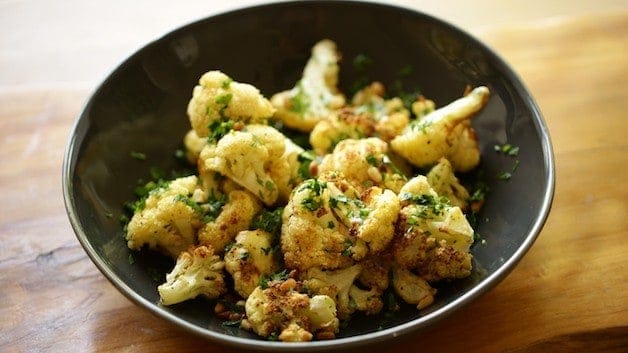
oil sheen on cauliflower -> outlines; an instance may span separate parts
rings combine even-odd
[[[126,237],[128,248],[138,250],[145,246],[151,249],[161,251],[174,258],[196,242],[196,230],[202,226],[202,215],[197,205],[191,198],[200,191],[197,176],[189,176],[170,181],[166,186],[153,190],[146,199],[142,208],[136,210],[127,227]]]
[[[340,56],[334,42],[330,40],[322,40],[313,46],[311,56],[305,66],[302,77],[293,89],[277,93],[271,99],[271,103],[277,110],[275,117],[291,128],[306,132],[310,132],[320,120],[327,117],[331,111],[341,107],[345,104],[345,98],[337,89],[339,68],[338,63]]]
[[[414,121],[407,126],[402,134],[394,138],[391,142],[392,149],[417,167],[424,168],[436,164],[440,158],[445,157],[450,161],[455,170],[464,172],[473,169],[478,165],[480,158],[480,151],[476,136],[470,122],[471,118],[486,105],[489,97],[489,89],[483,86],[474,89],[467,95]]]
[[[323,295],[316,295],[310,298],[307,294],[300,293],[301,284],[292,278],[282,281],[273,281],[266,289],[258,285],[245,302],[246,318],[241,325],[251,330],[260,336],[278,339],[282,341],[295,342],[310,341],[315,337],[319,339],[333,339],[339,328],[339,321],[336,315],[336,307],[334,302],[330,297]]]
[[[190,122],[197,135],[202,138],[208,137],[218,129],[225,129],[225,125],[230,128],[234,122],[249,123],[261,123],[273,116],[275,110],[268,100],[262,96],[258,89],[251,85],[233,81],[230,77],[219,71],[209,71],[201,76],[199,83],[193,90],[191,99],[188,104],[187,111]]]
[[[162,305],[172,305],[201,296],[211,299],[217,298],[222,294],[226,292],[226,288],[223,271],[224,263],[218,256],[214,255],[212,247],[198,246],[183,252],[178,256],[176,263],[172,271],[166,275],[166,282],[158,287]]]
[[[472,243],[474,232],[460,208],[456,206],[451,206],[446,198],[438,196],[431,187],[424,176],[417,176],[409,181],[399,194],[403,206],[400,213],[400,218],[396,234],[391,246],[393,258],[398,265],[405,269],[411,270],[428,282],[433,282],[445,279],[463,278],[471,274],[472,256],[469,250]]]

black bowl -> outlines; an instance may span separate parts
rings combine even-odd
[[[491,50],[468,34],[441,20],[407,9],[372,3],[325,1],[280,3],[241,9],[204,19],[176,30],[145,46],[122,63],[95,91],[78,118],[66,150],[63,169],[64,198],[69,218],[80,242],[97,267],[127,297],[160,317],[201,336],[238,347],[271,350],[299,350],[348,347],[383,341],[427,327],[491,289],[509,273],[534,242],[544,223],[551,205],[554,187],[553,155],[546,125],[534,100],[512,69]],[[131,198],[138,179],[149,177],[149,166],[167,170],[175,167],[176,160],[169,157],[180,146],[183,135],[190,127],[185,109],[193,87],[202,73],[217,68],[239,81],[254,84],[267,96],[291,87],[299,77],[313,44],[324,37],[334,40],[342,52],[341,83],[346,91],[364,73],[354,70],[351,59],[362,53],[373,60],[367,75],[390,86],[400,83],[409,88],[418,88],[440,106],[461,96],[466,85],[487,85],[492,93],[488,106],[472,120],[481,143],[483,171],[490,189],[477,229],[486,242],[473,245],[475,271],[469,278],[440,286],[435,304],[420,312],[413,308],[406,308],[392,317],[367,317],[352,321],[336,340],[292,344],[266,341],[241,330],[225,327],[213,316],[211,304],[201,299],[170,307],[160,306],[156,287],[172,263],[152,256],[134,255],[127,249],[119,221],[123,203]],[[508,143],[521,148],[517,157],[509,157],[495,152],[493,146]],[[517,160],[519,165],[508,181],[494,177],[501,172],[512,170]],[[141,151],[148,157],[144,162],[130,157],[131,151]],[[412,72],[399,73],[405,67],[413,67]]]

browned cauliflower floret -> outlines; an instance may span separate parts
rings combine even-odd
[[[430,282],[446,279],[462,278],[470,275],[472,263],[472,256],[468,250],[473,241],[473,230],[459,207],[451,206],[446,198],[440,197],[432,190],[424,176],[417,176],[409,181],[399,194],[403,206],[397,228],[397,233],[391,245],[393,258],[403,268],[412,270],[422,278]]]
[[[282,341],[289,341],[294,342],[309,341],[316,337],[320,339],[327,339],[334,338],[339,329],[339,321],[336,315],[336,307],[334,302],[330,297],[323,295],[316,295],[310,298],[307,294],[300,293],[301,284],[292,278],[286,280],[271,282],[267,288],[257,287],[248,298],[245,305],[246,319],[242,321],[242,326],[251,330],[262,337],[275,337]]]
[[[180,253],[196,243],[196,230],[202,226],[203,211],[195,201],[203,203],[201,192],[196,175],[172,180],[162,187],[153,190],[142,205],[138,207],[128,225],[126,235],[127,244],[130,249],[138,250],[145,246],[152,249],[161,251],[175,259]],[[199,198],[194,200],[195,196]]]
[[[374,137],[363,139],[349,139],[341,141],[336,147],[332,153],[325,156],[318,167],[318,173],[322,175],[326,173],[339,172],[359,191],[363,191],[372,186],[377,186],[391,190],[397,193],[406,182],[407,179],[403,172],[394,164],[388,154],[388,144],[380,139]]]
[[[258,197],[265,205],[272,205],[283,198],[287,198],[292,170],[286,154],[286,137],[274,128],[266,125],[248,125],[239,131],[232,131],[220,139],[216,145],[207,145],[200,155],[201,161],[205,170],[218,172],[234,181]]]
[[[383,98],[385,91],[383,84],[379,82],[373,82],[368,86],[357,92],[352,99],[352,104],[356,109],[357,112],[368,112],[375,123],[375,135],[387,142],[403,132],[410,121],[410,113],[404,106],[402,99],[395,97],[387,100]]]
[[[250,294],[259,284],[261,278],[276,272],[279,268],[278,258],[272,248],[272,241],[273,235],[263,230],[253,230],[251,231],[242,231],[235,237],[235,242],[225,254],[224,258],[226,266],[226,270],[230,273],[234,281],[234,288],[239,295],[246,299]]]
[[[290,90],[275,94],[270,100],[277,109],[275,117],[282,121],[286,126],[306,132],[310,132],[320,120],[327,117],[331,111],[341,107],[345,104],[345,97],[337,90],[339,68],[338,63],[340,55],[337,51],[336,44],[330,40],[323,40],[313,45],[311,56],[304,69],[302,77],[295,87]]]
[[[483,86],[471,90],[469,94],[410,123],[403,133],[391,140],[391,148],[414,165],[421,168],[428,167],[436,163],[440,158],[446,157],[457,171],[469,171],[478,165],[480,157],[479,147],[475,133],[470,124],[470,119],[485,106],[489,98],[489,89]]]
[[[339,222],[335,217],[330,205],[330,196],[326,181],[315,179],[308,179],[299,185],[292,194],[288,203],[284,209],[282,217],[281,247],[285,262],[287,268],[303,270],[313,267],[318,267],[330,269],[345,267],[352,263],[352,252],[353,242],[345,225]]]
[[[417,305],[417,309],[422,309],[432,304],[436,293],[436,289],[432,288],[426,280],[406,269],[397,266],[393,266],[393,286],[397,294],[407,303]]]
[[[329,116],[317,123],[310,134],[309,141],[315,153],[322,156],[332,151],[337,144],[343,140],[348,139],[356,139],[373,136],[375,129],[375,121],[372,115],[365,111],[359,111],[352,107],[346,107],[330,113]]]
[[[158,287],[162,305],[170,305],[178,303],[201,296],[211,299],[217,298],[226,291],[223,271],[224,263],[218,256],[214,255],[212,247],[200,246],[193,247],[186,251],[181,252],[178,257],[174,268],[166,277],[166,282]]]
[[[359,275],[366,270],[359,263],[346,268],[331,270],[322,270],[318,268],[311,268],[307,271],[302,273],[300,277],[304,285],[310,293],[326,295],[335,301],[339,319],[347,319],[350,315],[356,311],[361,311],[367,314],[375,314],[381,311],[383,307],[382,294],[384,289],[374,286],[369,289],[363,289],[355,284]]]
[[[264,122],[274,114],[275,110],[269,101],[261,95],[258,89],[248,84],[234,82],[230,77],[219,71],[209,71],[201,76],[199,83],[193,90],[193,94],[187,108],[187,112],[193,129],[199,137],[204,138],[225,133],[215,131],[228,129],[236,122],[245,123],[257,123]]]
[[[465,187],[460,182],[454,173],[453,168],[447,159],[441,158],[438,163],[432,168],[426,176],[428,182],[437,194],[448,198],[452,206],[457,206],[466,211],[468,205],[469,193]]]
[[[198,231],[198,240],[200,244],[210,245],[215,249],[216,253],[221,254],[226,246],[234,241],[237,234],[241,231],[248,229],[254,217],[262,210],[262,206],[255,196],[244,190],[236,190],[228,192],[227,197],[223,200],[224,204],[215,217],[215,219],[209,219],[205,225]]]
[[[394,192],[376,187],[372,187],[359,194],[346,180],[327,174],[323,179],[307,179],[295,189],[288,204],[284,210],[281,243],[287,268],[303,270],[313,267],[328,269],[346,267],[354,261],[362,260],[369,254],[379,253],[387,247],[394,234],[394,227],[400,208],[399,200]]]
[[[326,295],[334,300],[338,312],[337,316],[341,319],[347,319],[356,309],[355,303],[352,303],[349,293],[357,277],[362,272],[362,267],[358,264],[345,268],[325,271],[319,268],[309,268],[306,272],[302,273],[300,277],[308,291],[315,294]]]

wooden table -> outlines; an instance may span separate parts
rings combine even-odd
[[[499,52],[521,76],[535,96],[545,116],[552,137],[556,158],[557,178],[555,199],[547,223],[535,244],[512,273],[492,291],[429,330],[405,337],[389,345],[387,352],[431,351],[530,352],[628,351],[628,188],[624,183],[628,170],[628,6],[608,1],[602,3],[615,11],[606,11],[598,6],[600,2],[581,2],[560,14],[533,16],[535,11],[513,1],[510,13],[502,1],[478,1],[474,19],[465,23],[465,1],[427,9],[465,26]],[[74,236],[64,210],[61,187],[61,162],[69,131],[81,107],[98,80],[106,74],[86,56],[76,59],[71,42],[60,43],[72,67],[53,62],[51,67],[37,66],[38,58],[23,60],[18,56],[36,44],[11,40],[11,33],[38,33],[46,22],[46,7],[54,8],[60,4],[25,1],[0,4],[0,23],[20,23],[19,15],[27,22],[13,32],[2,30],[0,53],[0,130],[2,134],[0,153],[0,194],[5,198],[0,207],[0,352],[34,352],[137,351],[190,352],[200,350],[220,352],[235,351],[191,335],[151,315],[122,296],[92,264]],[[94,14],[110,20],[127,10],[125,4],[113,4],[111,12]],[[98,47],[102,53],[122,40],[114,35]],[[113,66],[118,52],[107,59],[93,57],[95,61]],[[40,17],[28,12],[28,5],[34,11],[43,6]],[[137,38],[159,34],[141,30]],[[405,1],[406,5],[421,9],[420,3]],[[177,21],[184,19],[183,11],[178,11]],[[505,15],[511,16],[511,22],[502,21]],[[66,74],[60,80],[57,69]],[[529,17],[515,11],[528,11]]]

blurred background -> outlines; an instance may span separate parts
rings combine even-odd
[[[0,89],[17,90],[70,85],[74,88],[92,88],[99,82],[121,61],[145,44],[175,28],[210,15],[236,8],[264,3],[269,1],[243,0],[222,1],[206,0],[171,1],[167,0],[144,1],[106,0],[85,1],[79,0],[51,1],[34,0],[0,0]],[[504,1],[484,0],[413,1],[409,0],[396,0],[387,2],[421,11],[448,21],[480,37],[482,33],[496,27],[515,26],[532,21],[556,21],[565,16],[595,12],[628,9],[628,0],[604,0],[582,1],[552,0],[540,1],[508,0]]]

